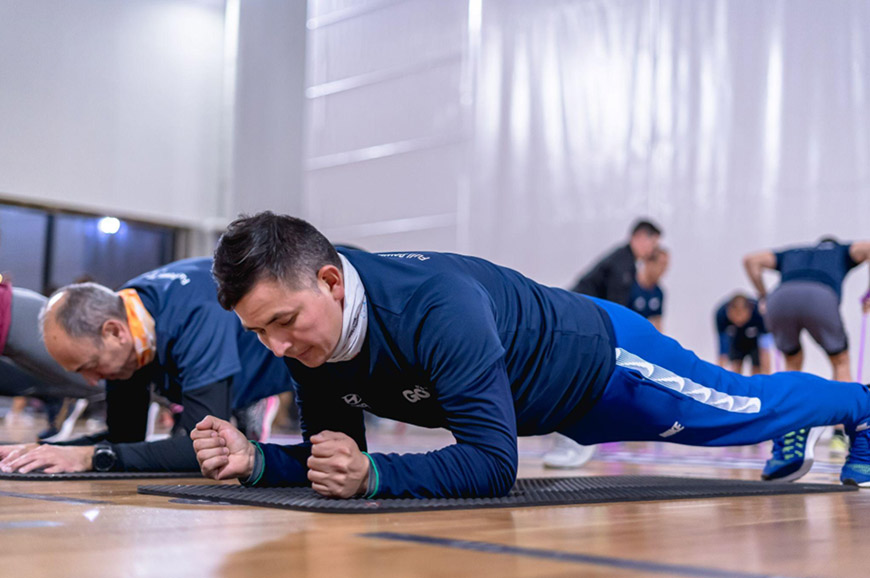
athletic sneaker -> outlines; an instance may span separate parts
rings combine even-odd
[[[849,442],[844,431],[840,429],[835,429],[829,443],[829,453],[831,457],[843,458],[849,453]]]
[[[584,446],[562,435],[558,435],[552,449],[544,455],[543,460],[544,467],[557,469],[569,469],[578,468],[582,466],[592,458],[596,451],[596,446]]]
[[[822,427],[803,428],[773,440],[773,446],[772,457],[766,462],[761,478],[766,481],[790,482],[797,479],[809,472],[813,464],[814,454],[814,447],[823,431]]]
[[[851,445],[848,457],[841,471],[840,479],[843,484],[854,485],[862,487],[870,487],[870,428],[868,428],[856,433],[851,436]]]

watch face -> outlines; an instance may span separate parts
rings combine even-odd
[[[102,472],[110,471],[114,465],[116,460],[115,452],[110,448],[101,447],[96,449],[93,458],[93,464],[94,470]]]

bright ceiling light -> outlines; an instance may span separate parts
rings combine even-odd
[[[121,224],[120,220],[116,218],[107,216],[100,219],[98,223],[98,227],[99,231],[105,234],[112,235],[116,234],[119,231]]]

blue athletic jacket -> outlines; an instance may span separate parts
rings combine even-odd
[[[215,283],[211,275],[212,258],[194,258],[175,262],[130,280],[124,287],[136,289],[146,309],[154,318],[156,329],[156,354],[152,369],[157,387],[172,401],[180,402],[180,395],[232,377],[232,408],[242,408],[264,397],[292,389],[292,380],[283,364],[260,343],[255,334],[245,331],[235,313],[222,309],[218,303]]]
[[[362,351],[353,360],[308,368],[293,359],[286,360],[296,383],[304,440],[325,429],[347,433],[365,450],[363,411],[426,427],[443,427],[453,432],[456,444],[424,454],[372,454],[377,485],[373,494],[379,497],[489,496],[506,494],[515,482],[517,466],[516,436],[549,433],[580,418],[600,396],[614,367],[614,334],[606,313],[588,298],[564,290],[542,286],[509,269],[479,259],[451,254],[423,253],[376,254],[340,249],[359,272],[367,295],[368,330]],[[256,485],[288,485],[308,483],[305,462],[310,452],[309,443],[293,446],[263,444],[265,471]]]
[[[781,283],[800,280],[817,282],[830,286],[837,294],[839,300],[842,295],[842,284],[849,271],[858,265],[851,257],[850,253],[851,243],[841,244],[835,241],[825,240],[812,247],[801,247],[782,250],[775,253],[776,259],[776,268],[781,274]]]

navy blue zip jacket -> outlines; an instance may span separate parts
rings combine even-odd
[[[363,411],[420,426],[448,428],[457,443],[425,454],[371,454],[377,483],[373,495],[380,497],[494,496],[507,494],[516,479],[517,464],[516,435],[536,435],[554,431],[579,419],[600,396],[614,367],[613,333],[608,316],[588,298],[564,290],[542,286],[509,269],[476,258],[439,253],[401,253],[377,254],[340,249],[357,270],[365,287],[369,317],[367,334],[362,351],[352,360],[309,368],[292,359],[286,360],[296,382],[304,441],[322,430],[344,431],[365,451]],[[256,486],[308,484],[305,462],[310,454],[310,443],[295,446],[263,445],[265,469]]]

